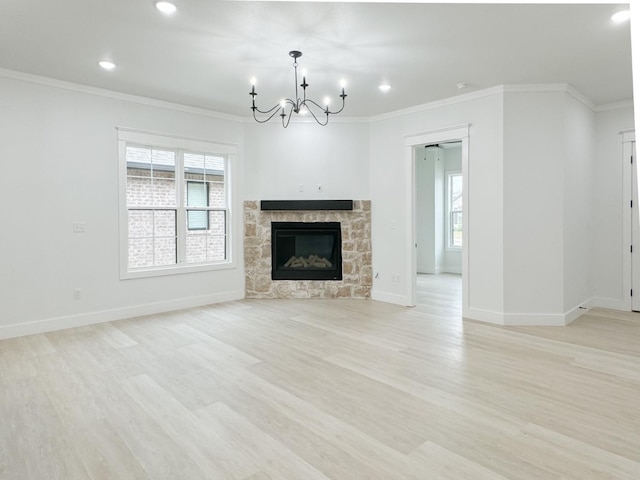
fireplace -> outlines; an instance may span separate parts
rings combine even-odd
[[[272,269],[272,280],[342,280],[341,222],[271,222]]]

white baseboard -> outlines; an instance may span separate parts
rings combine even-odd
[[[395,304],[403,306],[412,306],[406,296],[391,293],[372,290],[371,295],[371,299],[387,303]]]
[[[493,324],[504,325],[504,314],[500,312],[491,311],[473,308],[463,308],[463,319],[468,319]]]
[[[442,266],[444,267],[439,267],[439,272],[437,273],[445,273],[458,274],[462,275],[462,268],[458,266]]]
[[[568,325],[575,320],[585,313],[592,309],[594,305],[594,300],[595,299],[591,298],[574,307],[568,311],[564,314],[565,320],[564,325]]]
[[[620,299],[616,298],[598,297],[593,298],[593,307],[605,308],[608,309],[624,311],[631,311],[630,302]]]
[[[529,313],[506,313],[469,308],[463,310],[463,318],[501,325],[508,326],[566,326],[593,307],[593,299],[590,299],[576,306],[563,314]]]
[[[0,339],[5,339],[72,328],[146,315],[178,310],[228,301],[244,299],[244,290],[239,290],[177,299],[154,303],[74,315],[34,321],[12,325],[0,326]]]

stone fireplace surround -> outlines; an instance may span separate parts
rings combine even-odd
[[[372,281],[371,252],[371,200],[353,200],[353,210],[261,210],[258,201],[244,201],[244,234],[245,298],[370,298]],[[331,280],[271,280],[271,222],[340,222],[342,231],[343,279],[339,281]]]

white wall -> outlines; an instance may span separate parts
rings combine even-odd
[[[411,196],[406,193],[412,173],[402,164],[408,159],[401,154],[405,137],[466,123],[470,123],[467,203],[469,210],[466,227],[468,231],[468,300],[462,311],[466,317],[511,324],[564,324],[571,321],[592,304],[597,288],[611,298],[620,291],[618,270],[602,260],[603,250],[618,242],[615,253],[619,253],[620,233],[598,235],[603,216],[621,212],[618,200],[596,207],[599,198],[621,187],[609,180],[599,193],[593,188],[599,177],[596,153],[617,156],[621,145],[595,140],[597,131],[630,118],[629,112],[609,118],[605,113],[598,122],[594,111],[569,87],[553,86],[509,87],[464,101],[382,118],[371,125],[371,181],[373,202],[383,207],[373,211],[373,269],[379,275],[374,284],[373,297],[406,305],[410,270],[405,261],[411,249],[411,217],[405,212]],[[594,282],[594,273],[605,268],[607,281],[616,276],[614,289],[604,290],[601,281]],[[387,170],[390,157],[399,166],[393,174]],[[398,283],[390,281],[398,271],[402,280]],[[395,184],[392,190],[382,188],[383,182]]]
[[[443,149],[434,147],[425,148],[421,147],[417,149],[416,164],[416,218],[417,256],[417,269],[418,273],[435,274],[441,271],[443,252],[443,200],[444,154]]]
[[[498,88],[419,110],[376,118],[371,122],[334,123],[326,127],[293,123],[286,131],[281,126],[246,124],[189,109],[173,109],[156,102],[145,104],[119,97],[113,98],[9,78],[0,78],[0,156],[3,168],[0,184],[3,206],[0,251],[6,253],[0,275],[0,337],[109,320],[243,296],[241,199],[348,198],[372,200],[373,241],[374,298],[407,305],[410,279],[406,260],[411,244],[411,217],[406,207],[413,185],[404,140],[409,135],[470,123],[468,187],[469,285],[465,316],[492,321],[504,314],[564,314],[593,293],[597,304],[614,307],[623,304],[622,278],[621,147],[618,130],[633,127],[632,107],[603,111],[595,115],[564,92],[503,94]],[[239,153],[235,170],[235,269],[119,281],[118,205],[116,126],[238,144]],[[86,222],[86,234],[72,234],[72,222]],[[82,288],[83,299],[73,300],[72,289]],[[400,282],[392,282],[392,274],[398,274]],[[320,183],[324,192],[314,191]]]
[[[411,213],[406,209],[412,186],[410,166],[406,157],[405,136],[432,131],[460,124],[470,123],[468,199],[470,210],[466,225],[472,238],[469,248],[469,304],[465,311],[466,316],[490,317],[496,312],[503,312],[502,220],[502,91],[497,89],[466,97],[459,103],[444,103],[429,109],[376,119],[371,125],[370,141],[372,218],[373,270],[380,275],[374,281],[372,294],[374,298],[406,305],[410,303],[410,271],[406,259],[411,245]],[[400,274],[400,282],[391,282],[394,273]]]
[[[592,181],[594,156],[595,113],[567,91],[551,91],[507,93],[505,97],[505,191],[505,312],[509,323],[527,323],[538,316],[540,322],[561,324],[573,320],[581,311],[580,307],[589,307],[594,296],[591,281]]]
[[[594,193],[592,217],[593,227],[592,231],[593,249],[592,259],[594,303],[599,306],[624,310],[628,308],[629,294],[628,287],[623,287],[624,262],[630,262],[628,255],[628,247],[629,239],[623,239],[623,216],[622,209],[627,200],[622,198],[623,167],[621,130],[634,128],[634,110],[632,105],[600,111],[596,115],[595,156],[592,188]]]
[[[564,132],[563,92],[519,93],[505,93],[504,110],[504,247],[505,313],[519,315],[534,314],[557,314],[563,312],[563,232]]]
[[[314,123],[291,123],[286,130],[277,122],[266,124],[249,123],[245,124],[246,200],[281,199],[369,199],[369,175],[368,124],[364,122],[343,122],[331,120],[327,126],[321,127]],[[322,192],[317,192],[317,185],[322,185]]]
[[[2,173],[0,180],[2,203],[0,249],[3,253],[3,266],[0,270],[0,338],[184,307],[243,296],[241,201],[233,205],[235,220],[233,226],[236,269],[121,281],[119,277],[117,126],[239,144],[239,153],[235,169],[238,200],[243,198],[243,124],[209,116],[168,109],[7,78],[0,78],[0,117]],[[86,222],[87,234],[72,234],[72,222]],[[82,300],[73,300],[73,288],[82,288]]]
[[[564,209],[563,247],[564,251],[564,311],[569,320],[578,315],[580,306],[590,307],[594,297],[592,276],[593,234],[595,224],[593,222],[593,184],[595,160],[595,137],[596,115],[592,110],[571,96],[566,95],[564,100],[565,118],[564,132],[565,136],[564,191],[563,205]]]
[[[416,149],[416,220],[417,256],[417,273],[436,274],[435,243],[435,196],[434,192],[435,184],[435,171],[434,162],[437,158],[431,150],[421,147]]]

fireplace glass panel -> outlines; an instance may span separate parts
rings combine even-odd
[[[341,231],[339,222],[317,222],[313,223],[297,222],[272,222],[272,280],[342,280]]]

